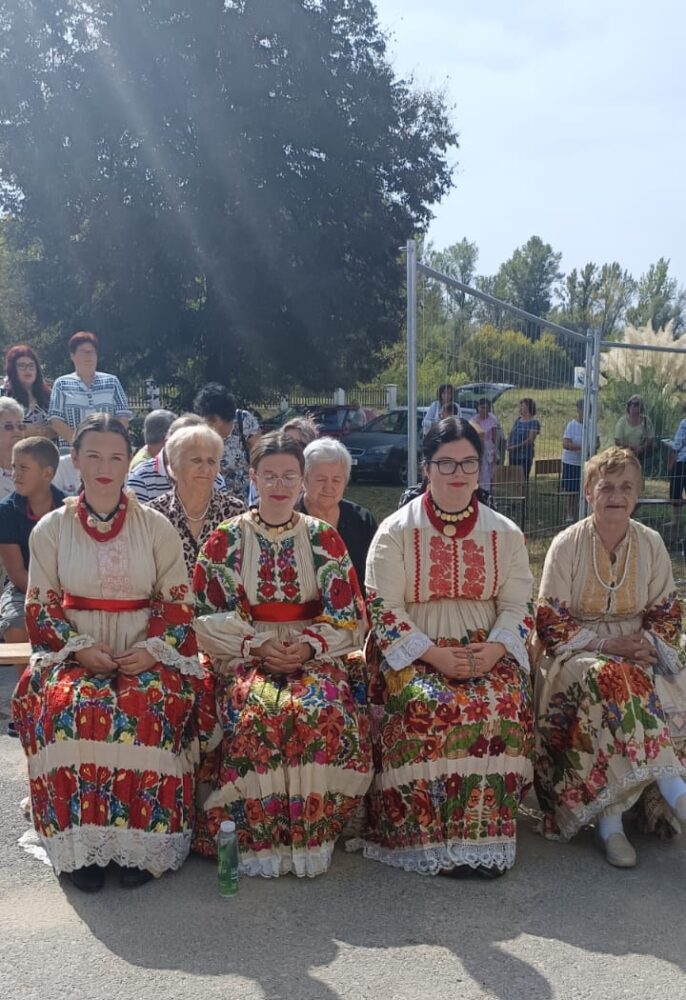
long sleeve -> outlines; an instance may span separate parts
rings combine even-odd
[[[113,403],[114,401],[114,412],[117,417],[123,417],[129,419],[133,417],[133,412],[130,407],[125,393],[118,378],[112,376],[114,384]]]
[[[159,662],[178,668],[181,673],[202,678],[204,674],[197,657],[197,647],[193,624],[193,608],[187,571],[181,541],[177,532],[161,513],[147,509],[144,514],[151,524],[153,549],[152,554],[156,569],[156,583],[152,598],[146,638],[135,644],[151,652]]]
[[[36,670],[62,662],[70,656],[95,644],[96,640],[93,636],[79,634],[67,619],[61,605],[61,586],[58,570],[58,546],[63,513],[57,510],[44,518],[37,524],[30,536],[29,542],[30,558],[26,599],[26,627],[32,647],[31,667]]]
[[[643,618],[643,627],[654,642],[658,657],[658,669],[660,673],[673,674],[680,672],[686,664],[686,652],[684,645],[682,605],[675,590],[670,559],[662,541],[657,537],[652,539],[653,555],[651,562],[651,575],[648,587],[648,597]]]
[[[367,560],[365,584],[369,617],[376,642],[387,664],[395,670],[402,670],[420,657],[432,645],[432,641],[416,626],[405,610],[406,572],[402,531],[396,532],[386,529],[382,526],[371,544]]]
[[[356,574],[344,542],[339,533],[324,522],[312,519],[307,526],[313,556],[315,573],[322,604],[322,613],[303,631],[309,642],[311,639],[316,659],[331,656],[342,656],[360,647],[362,642],[366,624],[364,617],[364,604]]]
[[[505,577],[498,590],[495,600],[497,617],[488,637],[488,641],[502,643],[510,654],[515,658],[523,670],[529,671],[529,659],[526,644],[534,625],[532,597],[533,580],[523,536],[518,531],[510,533],[508,537],[514,547]]]
[[[193,588],[196,599],[196,632],[200,647],[211,656],[233,659],[248,655],[250,646],[256,634],[250,615],[250,607],[241,574],[240,535],[228,525],[223,525],[212,534],[200,551],[193,578]]]
[[[572,599],[572,572],[575,559],[573,545],[564,534],[554,539],[548,551],[545,561],[539,591],[538,604],[536,614],[536,631],[547,650],[557,654],[583,649],[591,641],[598,638],[597,633],[581,625],[573,616],[570,610]]]
[[[437,421],[440,411],[440,403],[438,400],[434,400],[425,414],[422,423],[422,430],[425,435]]]

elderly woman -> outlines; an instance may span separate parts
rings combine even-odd
[[[388,517],[380,526],[368,554],[366,584],[373,639],[367,646],[377,771],[370,799],[369,830],[360,845],[369,857],[397,867],[426,874],[453,873],[468,866],[486,878],[503,874],[515,861],[517,811],[532,779],[533,724],[526,641],[533,624],[530,601],[532,581],[523,535],[511,521],[478,502],[476,495],[483,443],[477,429],[464,419],[446,418],[429,431],[422,444],[428,490]]]
[[[290,437],[298,442],[303,449],[318,438],[319,432],[316,424],[312,418],[308,416],[296,417],[288,421],[282,426],[281,430]]]
[[[24,343],[10,347],[6,355],[6,379],[5,394],[17,400],[24,408],[24,421],[30,434],[56,439],[58,435],[48,423],[48,410],[51,392],[49,383],[45,380],[38,357],[32,348]]]
[[[76,887],[90,893],[102,889],[109,862],[119,864],[121,885],[133,887],[182,865],[190,848],[194,801],[194,764],[200,745],[213,736],[216,723],[211,679],[197,659],[187,572],[178,535],[161,513],[142,507],[122,490],[131,455],[128,433],[120,421],[108,414],[94,414],[81,424],[73,438],[73,457],[84,485],[81,495],[43,517],[31,533],[25,621],[34,652],[13,696],[13,717],[28,759],[32,817],[36,832],[56,872],[69,872]]]
[[[344,491],[349,481],[351,469],[351,458],[346,448],[338,440],[323,437],[307,445],[304,452],[305,459],[304,494],[296,505],[296,509],[326,522],[336,529],[343,539],[360,582],[364,580],[365,564],[369,547],[377,529],[376,521],[368,509],[343,498]]]
[[[608,863],[622,868],[636,865],[636,853],[623,832],[622,815],[654,781],[666,805],[680,821],[686,821],[686,768],[683,754],[686,677],[681,671],[684,663],[681,606],[675,595],[670,559],[659,534],[631,518],[641,490],[641,468],[635,454],[629,449],[610,448],[586,462],[584,490],[593,514],[556,537],[547,554],[540,589],[536,632],[546,651],[538,665],[536,684],[537,751],[536,784],[547,836],[569,838],[594,819]]]
[[[653,425],[649,417],[646,413],[643,398],[638,394],[634,394],[628,399],[626,407],[626,413],[619,418],[615,426],[614,437],[616,447],[631,449],[641,463],[650,457],[654,446],[655,435]]]
[[[12,475],[12,452],[14,445],[24,437],[24,410],[21,404],[11,397],[0,397],[0,500],[14,491],[14,481]],[[0,566],[0,578],[5,577],[0,564]]]
[[[206,424],[186,426],[172,434],[166,442],[165,449],[167,471],[174,485],[171,490],[149,501],[148,506],[164,514],[177,531],[183,545],[184,556],[190,579],[193,574],[199,551],[214,530],[225,521],[245,511],[246,507],[242,501],[228,493],[215,491],[215,482],[224,448],[222,438]]]
[[[224,732],[220,763],[196,829],[196,847],[203,854],[216,855],[216,834],[223,819],[234,819],[238,829],[241,872],[250,875],[277,876],[291,872],[299,876],[314,876],[327,871],[343,822],[355,811],[370,783],[371,759],[367,731],[365,683],[351,654],[361,646],[363,609],[352,565],[340,536],[326,523],[293,510],[301,489],[304,460],[300,446],[280,431],[261,438],[251,454],[251,476],[259,485],[260,506],[221,526],[202,548],[194,576],[198,636],[218,678],[217,701]]]

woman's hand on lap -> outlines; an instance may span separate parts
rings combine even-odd
[[[81,667],[98,676],[106,676],[118,671],[118,664],[113,657],[111,648],[105,644],[100,643],[75,653],[74,657]]]
[[[655,647],[652,641],[640,633],[630,635],[613,637],[604,640],[601,653],[615,656],[635,662],[643,666],[649,666],[657,662],[657,655]]]
[[[291,674],[300,669],[305,662],[313,657],[313,650],[308,643],[287,644],[278,640],[267,640],[254,651],[270,672],[281,674]]]
[[[491,671],[500,658],[506,654],[505,648],[501,643],[489,642],[485,642],[453,647],[434,647],[425,653],[422,659],[450,679],[459,680],[469,680],[484,676]]]
[[[115,657],[118,666],[121,673],[127,676],[136,676],[153,668],[157,662],[156,658],[152,654],[142,647],[136,647],[121,654]]]

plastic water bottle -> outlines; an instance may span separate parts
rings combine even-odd
[[[238,853],[238,844],[235,823],[229,819],[221,823],[218,838],[218,880],[219,894],[224,897],[234,896],[238,891],[239,876],[238,871],[239,858]]]

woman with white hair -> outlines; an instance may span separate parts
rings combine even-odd
[[[11,471],[13,446],[24,437],[24,408],[12,397],[0,397],[0,500],[14,490],[14,483]],[[0,563],[0,579],[4,576]]]
[[[376,521],[369,509],[342,498],[350,478],[351,468],[351,457],[345,446],[333,438],[323,437],[309,443],[304,450],[305,461],[304,492],[295,509],[327,522],[339,532],[346,546],[361,586],[364,582],[367,552],[377,529]]]
[[[181,539],[189,577],[192,578],[199,550],[212,533],[224,522],[246,510],[244,503],[236,497],[226,492],[218,492],[214,488],[224,445],[218,433],[205,423],[180,428],[168,437],[165,446],[166,465],[174,486],[171,490],[151,500],[147,505],[163,513],[176,529]]]

